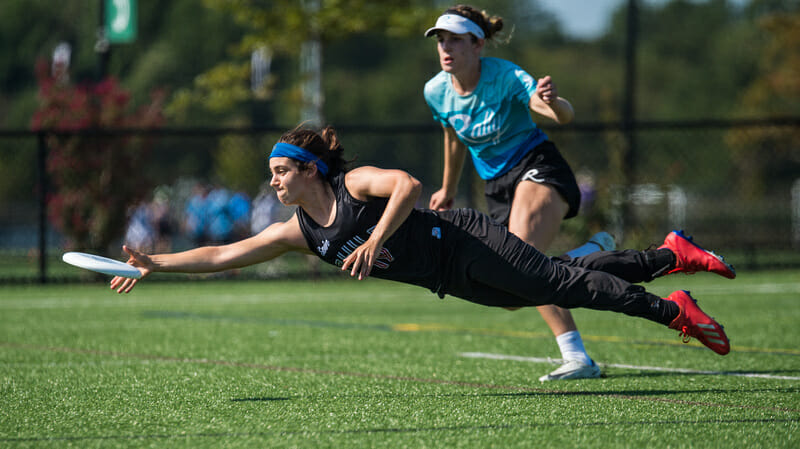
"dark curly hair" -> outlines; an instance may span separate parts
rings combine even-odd
[[[329,171],[327,177],[331,178],[337,174],[347,170],[346,165],[348,162],[343,157],[344,148],[341,145],[335,129],[331,126],[327,126],[318,131],[300,125],[295,128],[285,133],[279,138],[278,142],[288,143],[302,148],[310,152],[320,158],[328,167]],[[301,169],[305,169],[310,163],[299,163]]]

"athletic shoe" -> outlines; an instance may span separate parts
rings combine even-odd
[[[588,365],[580,361],[573,360],[568,361],[552,372],[539,378],[541,382],[557,380],[585,379],[592,378],[599,378],[601,375],[601,370],[593,360],[591,365]]]
[[[722,326],[698,307],[695,299],[691,297],[688,291],[680,290],[672,293],[665,299],[676,303],[680,309],[679,315],[670,323],[669,328],[679,331],[683,338],[683,343],[688,343],[692,337],[697,339],[708,348],[721,355],[727,354],[730,350],[730,343],[726,335]]]
[[[688,237],[681,231],[671,231],[665,239],[664,244],[657,249],[668,248],[676,255],[676,267],[666,274],[682,272],[688,274],[693,274],[699,271],[705,271],[712,272],[731,279],[735,278],[736,274],[734,268],[730,264],[726,263],[722,257],[701,247],[692,241],[692,237]]]
[[[593,235],[587,242],[593,243],[600,247],[600,251],[612,251],[616,249],[615,240],[608,232],[602,231]]]

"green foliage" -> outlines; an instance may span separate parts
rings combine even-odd
[[[203,93],[206,105],[210,110],[217,111],[223,111],[230,110],[233,105],[251,98],[250,92],[240,80],[245,79],[249,76],[249,64],[239,63],[221,63],[197,77],[195,83],[198,89]]]
[[[265,156],[266,148],[271,148],[245,136],[230,135],[222,138],[215,154],[215,180],[234,191],[242,191],[248,193],[252,199],[258,192],[258,188],[267,177],[268,170]]]
[[[325,81],[325,97],[352,97],[373,112],[388,103],[391,110],[380,113],[389,121],[427,122],[429,118],[421,102],[421,80],[438,70],[433,44],[420,35],[449,3],[413,0],[399,2],[355,0],[320,0],[316,14],[312,10],[313,2],[288,1],[177,0],[165,3],[139,2],[139,37],[134,44],[112,46],[108,72],[117,74],[136,99],[145,98],[154,87],[167,87],[174,93],[169,100],[168,116],[177,124],[200,125],[217,124],[247,111],[249,52],[268,45],[274,53],[271,102],[282,105],[273,120],[290,124],[297,120],[300,44],[316,33],[323,40],[325,77],[336,77],[336,82]],[[730,117],[739,114],[737,93],[754,79],[765,42],[758,27],[758,18],[775,10],[785,14],[797,10],[797,2],[786,0],[752,0],[744,9],[727,0],[705,1],[640,2],[637,114],[643,119]],[[508,44],[488,49],[488,54],[512,59],[534,74],[552,74],[566,96],[573,101],[579,121],[612,120],[619,117],[625,26],[625,4],[621,4],[606,35],[595,41],[574,41],[562,35],[553,17],[543,12],[535,1],[505,0],[483,5],[491,13],[503,16],[512,38]],[[57,43],[65,40],[73,45],[72,79],[79,82],[96,78],[98,57],[94,50],[98,2],[61,1],[56,8],[47,0],[12,0],[0,3],[0,41],[7,43],[0,55],[0,126],[24,126],[34,109],[35,81],[31,74],[36,58],[48,57]],[[384,86],[372,85],[342,93],[337,91],[341,79],[384,79]],[[354,111],[326,105],[325,115],[335,124],[352,120]],[[365,66],[352,61],[382,61]]]
[[[301,2],[286,0],[269,2],[217,0],[204,0],[204,4],[213,10],[228,15],[245,30],[245,34],[233,48],[230,61],[222,62],[197,78],[191,88],[183,90],[168,109],[172,114],[180,115],[194,104],[199,104],[212,111],[224,111],[242,103],[253,95],[245,88],[249,80],[249,59],[252,52],[263,47],[268,48],[278,58],[285,57],[297,64],[296,56],[300,54],[302,43],[317,38],[326,46],[359,34],[370,33],[391,38],[418,34],[435,14],[428,2],[408,0],[404,1],[328,0]],[[298,84],[305,74],[289,70],[285,80],[269,80],[283,86],[285,94],[268,98],[289,106],[279,111],[280,117],[289,122],[297,121],[298,117],[290,112],[296,111],[303,99],[297,94]]]
[[[247,55],[259,45],[267,45],[277,53],[295,54],[305,40],[318,37],[327,43],[342,39],[354,34],[374,30],[384,32],[389,36],[405,36],[419,31],[435,12],[428,1],[416,0],[391,1],[387,0],[328,0],[306,1],[278,0],[269,2],[218,0],[203,0],[206,6],[229,15],[248,32],[238,49],[241,55]]]
[[[421,0],[400,2],[353,0],[320,1],[316,14],[312,2],[278,1],[178,0],[163,4],[147,2],[139,4],[139,37],[134,44],[112,46],[109,66],[137,98],[145,98],[153,87],[168,87],[173,92],[166,112],[175,124],[214,125],[247,112],[249,54],[254,49],[269,45],[274,55],[269,102],[281,104],[272,120],[289,124],[297,121],[300,101],[298,57],[301,43],[317,33],[324,43],[325,94],[328,99],[346,97],[365,106],[371,117],[386,117],[386,121],[428,122],[429,118],[420,94],[422,82],[438,70],[434,46],[420,34],[448,4]],[[640,2],[637,114],[643,119],[726,117],[738,115],[737,93],[754,79],[764,44],[757,19],[771,11],[789,12],[798,8],[795,1],[755,0],[744,10],[727,1],[717,0],[704,2],[680,1],[653,4]],[[484,5],[490,13],[503,16],[512,41],[487,50],[487,54],[511,59],[535,74],[551,74],[574,105],[579,121],[613,120],[619,117],[626,10],[621,4],[607,34],[596,41],[576,42],[562,35],[553,17],[543,12],[535,2],[506,0]],[[96,3],[62,2],[57,9],[45,0],[13,0],[0,4],[0,39],[15,51],[0,52],[0,65],[6,68],[0,76],[0,121],[8,127],[24,125],[33,110],[34,83],[30,74],[36,57],[48,57],[57,42],[64,40],[73,44],[72,79],[81,82],[96,76],[97,56],[93,49],[97,16]],[[325,105],[325,115],[333,124],[355,120],[359,109]],[[348,79],[362,88],[339,92],[341,79]],[[383,83],[355,83],[373,79]]]
[[[760,22],[766,44],[757,65],[759,75],[744,91],[740,98],[740,108],[750,116],[795,116],[800,113],[800,11],[791,14],[777,13],[764,17]],[[729,132],[725,139],[733,150],[738,170],[738,182],[736,187],[742,199],[756,199],[768,194],[780,194],[780,191],[770,190],[770,185],[788,189],[786,183],[775,183],[776,179],[785,179],[791,182],[795,181],[800,167],[800,148],[797,144],[800,140],[800,129],[794,128],[769,128],[762,130],[738,130]],[[765,151],[777,157],[763,158]]]

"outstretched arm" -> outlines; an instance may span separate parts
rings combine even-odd
[[[177,253],[148,255],[125,246],[122,248],[129,256],[128,263],[139,269],[142,274],[142,279],[154,272],[209,273],[244,267],[273,259],[289,251],[297,251],[311,253],[300,229],[296,216],[288,221],[271,225],[255,236],[227,245],[201,247]],[[135,279],[114,276],[110,283],[110,288],[120,293],[128,293],[139,281]]]
[[[574,117],[574,111],[571,105],[566,99],[559,97],[557,89],[549,75],[538,80],[537,87],[535,94],[531,96],[529,103],[529,108],[533,111],[541,115],[549,118],[560,124],[565,124],[570,122]]]
[[[390,198],[381,217],[366,242],[354,250],[344,261],[342,270],[351,269],[351,276],[358,274],[359,281],[367,277],[385,242],[401,225],[408,217],[420,195],[422,187],[420,182],[407,173],[401,170],[386,170],[368,166],[355,169],[347,173],[345,180],[345,186],[354,197],[360,200],[365,201],[372,197]]]

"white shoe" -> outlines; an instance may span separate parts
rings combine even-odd
[[[580,361],[572,360],[573,361],[568,361],[552,372],[539,378],[541,382],[557,380],[585,379],[592,378],[597,378],[601,377],[601,369],[592,361],[592,365],[588,365]]]

